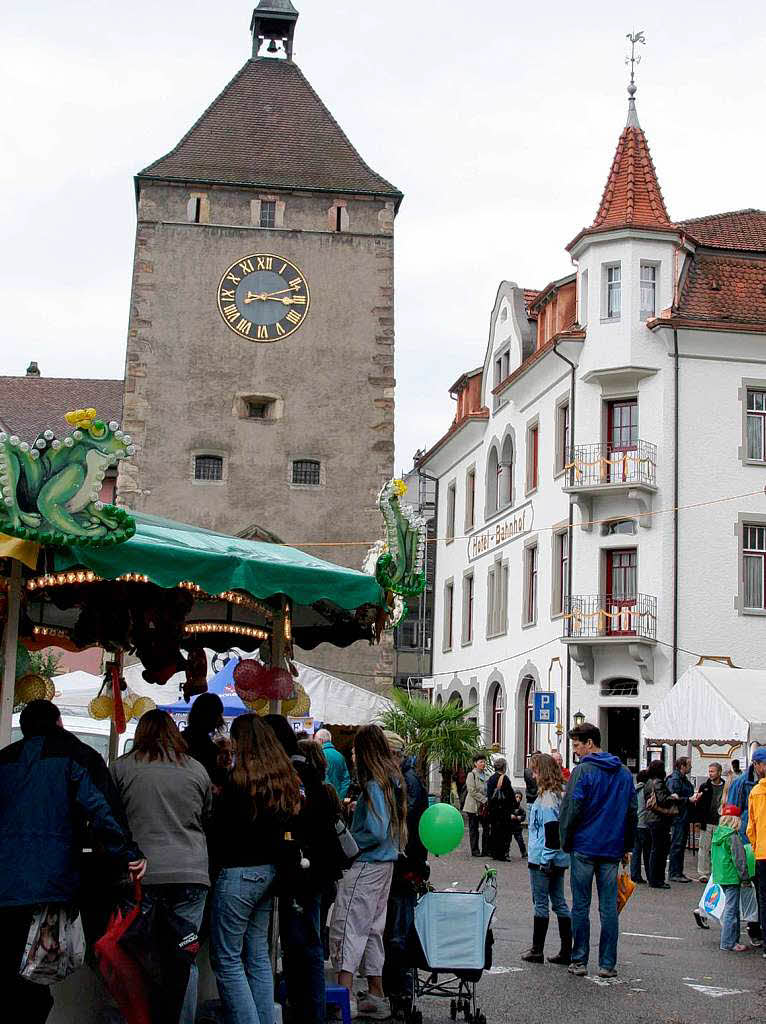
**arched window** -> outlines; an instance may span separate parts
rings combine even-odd
[[[498,511],[499,469],[499,463],[497,447],[493,444],[490,450],[487,461],[486,484],[486,502],[485,515],[490,516]]]
[[[450,695],[449,702],[455,705],[462,710],[463,707],[463,700],[461,695],[456,691],[455,691]]]
[[[504,508],[513,504],[514,456],[513,439],[508,434],[503,442],[498,472],[498,508]]]
[[[492,702],[491,740],[493,744],[497,744],[502,751],[504,745],[504,696],[501,684],[496,684]]]
[[[443,698],[441,694],[438,694],[435,700],[435,705],[440,708],[442,707],[443,703]]]
[[[534,703],[535,681],[531,676],[527,677],[525,695],[524,701],[525,705],[525,724],[524,747],[524,768],[528,765],[529,759],[536,749],[536,733],[534,719]]]

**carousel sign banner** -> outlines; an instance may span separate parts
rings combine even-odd
[[[530,502],[516,508],[489,526],[468,538],[468,561],[473,561],[531,532],[534,522],[534,509],[532,503]]]

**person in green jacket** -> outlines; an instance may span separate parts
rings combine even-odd
[[[315,733],[314,740],[321,746],[327,762],[326,782],[332,785],[341,800],[346,797],[350,784],[350,775],[345,758],[341,752],[336,749],[332,742],[332,737],[329,730],[322,728]]]
[[[722,807],[720,821],[713,834],[711,846],[712,874],[713,879],[723,890],[725,903],[721,921],[720,950],[743,953],[747,947],[740,942],[740,891],[742,883],[749,884],[749,872],[743,842],[739,835],[740,823],[739,810],[735,805],[727,804]]]

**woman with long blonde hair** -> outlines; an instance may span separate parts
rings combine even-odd
[[[238,716],[230,727],[235,765],[217,802],[211,840],[214,863],[220,869],[213,891],[211,909],[211,960],[228,1020],[233,1024],[272,1024],[274,1011],[273,979],[268,946],[268,929],[273,898],[272,889],[285,832],[290,831],[301,805],[300,784],[296,773],[272,729],[254,714]]]
[[[544,963],[544,945],[549,923],[549,903],[557,917],[561,944],[560,953],[547,959],[554,964],[567,965],[571,964],[572,938],[571,913],[564,896],[564,873],[569,863],[569,857],[561,849],[559,837],[559,810],[564,788],[562,768],[553,757],[538,752],[531,757],[529,767],[537,785],[537,798],[529,809],[529,833],[528,864],[534,909],[532,947],[521,956],[524,961],[535,963]]]
[[[350,990],[354,976],[360,969],[368,978],[369,990],[358,1006],[359,1015],[371,1019],[386,1019],[391,1015],[382,989],[382,973],[384,961],[383,935],[394,864],[406,843],[407,802],[405,784],[398,764],[391,752],[382,729],[374,724],[359,728],[354,740],[354,757],[361,794],[356,804],[351,829],[360,851],[357,860],[345,873],[339,885],[330,930],[330,948],[339,983]]]

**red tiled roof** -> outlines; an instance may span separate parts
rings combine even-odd
[[[646,138],[641,127],[628,123],[619,139],[614,159],[597,214],[592,227],[597,228],[637,227],[668,228],[672,225],[666,209]]]
[[[241,184],[252,186],[319,189],[387,195],[400,200],[402,194],[364,162],[295,62],[269,58],[249,59],[171,152],[141,170],[137,178]]]
[[[65,413],[80,408],[95,407],[102,419],[120,421],[122,417],[124,381],[111,379],[59,378],[28,376],[0,376],[0,422],[5,430],[17,434],[21,439],[31,443],[46,429],[50,429],[62,436],[72,428],[65,421]]]
[[[673,316],[688,320],[730,323],[766,324],[766,259],[753,259],[739,256],[697,251],[691,264],[681,294],[678,309]]]
[[[522,291],[527,312],[531,314],[531,307],[540,294],[539,290],[523,288]]]
[[[736,211],[727,212],[679,221],[678,226],[683,228],[700,243],[708,247],[752,251],[766,251],[766,211],[754,209],[745,209]]]
[[[673,230],[674,226],[667,212],[646,138],[636,119],[630,118],[621,135],[596,216],[590,228],[583,229],[566,248],[570,250],[582,236],[591,232],[628,228],[656,230]]]

